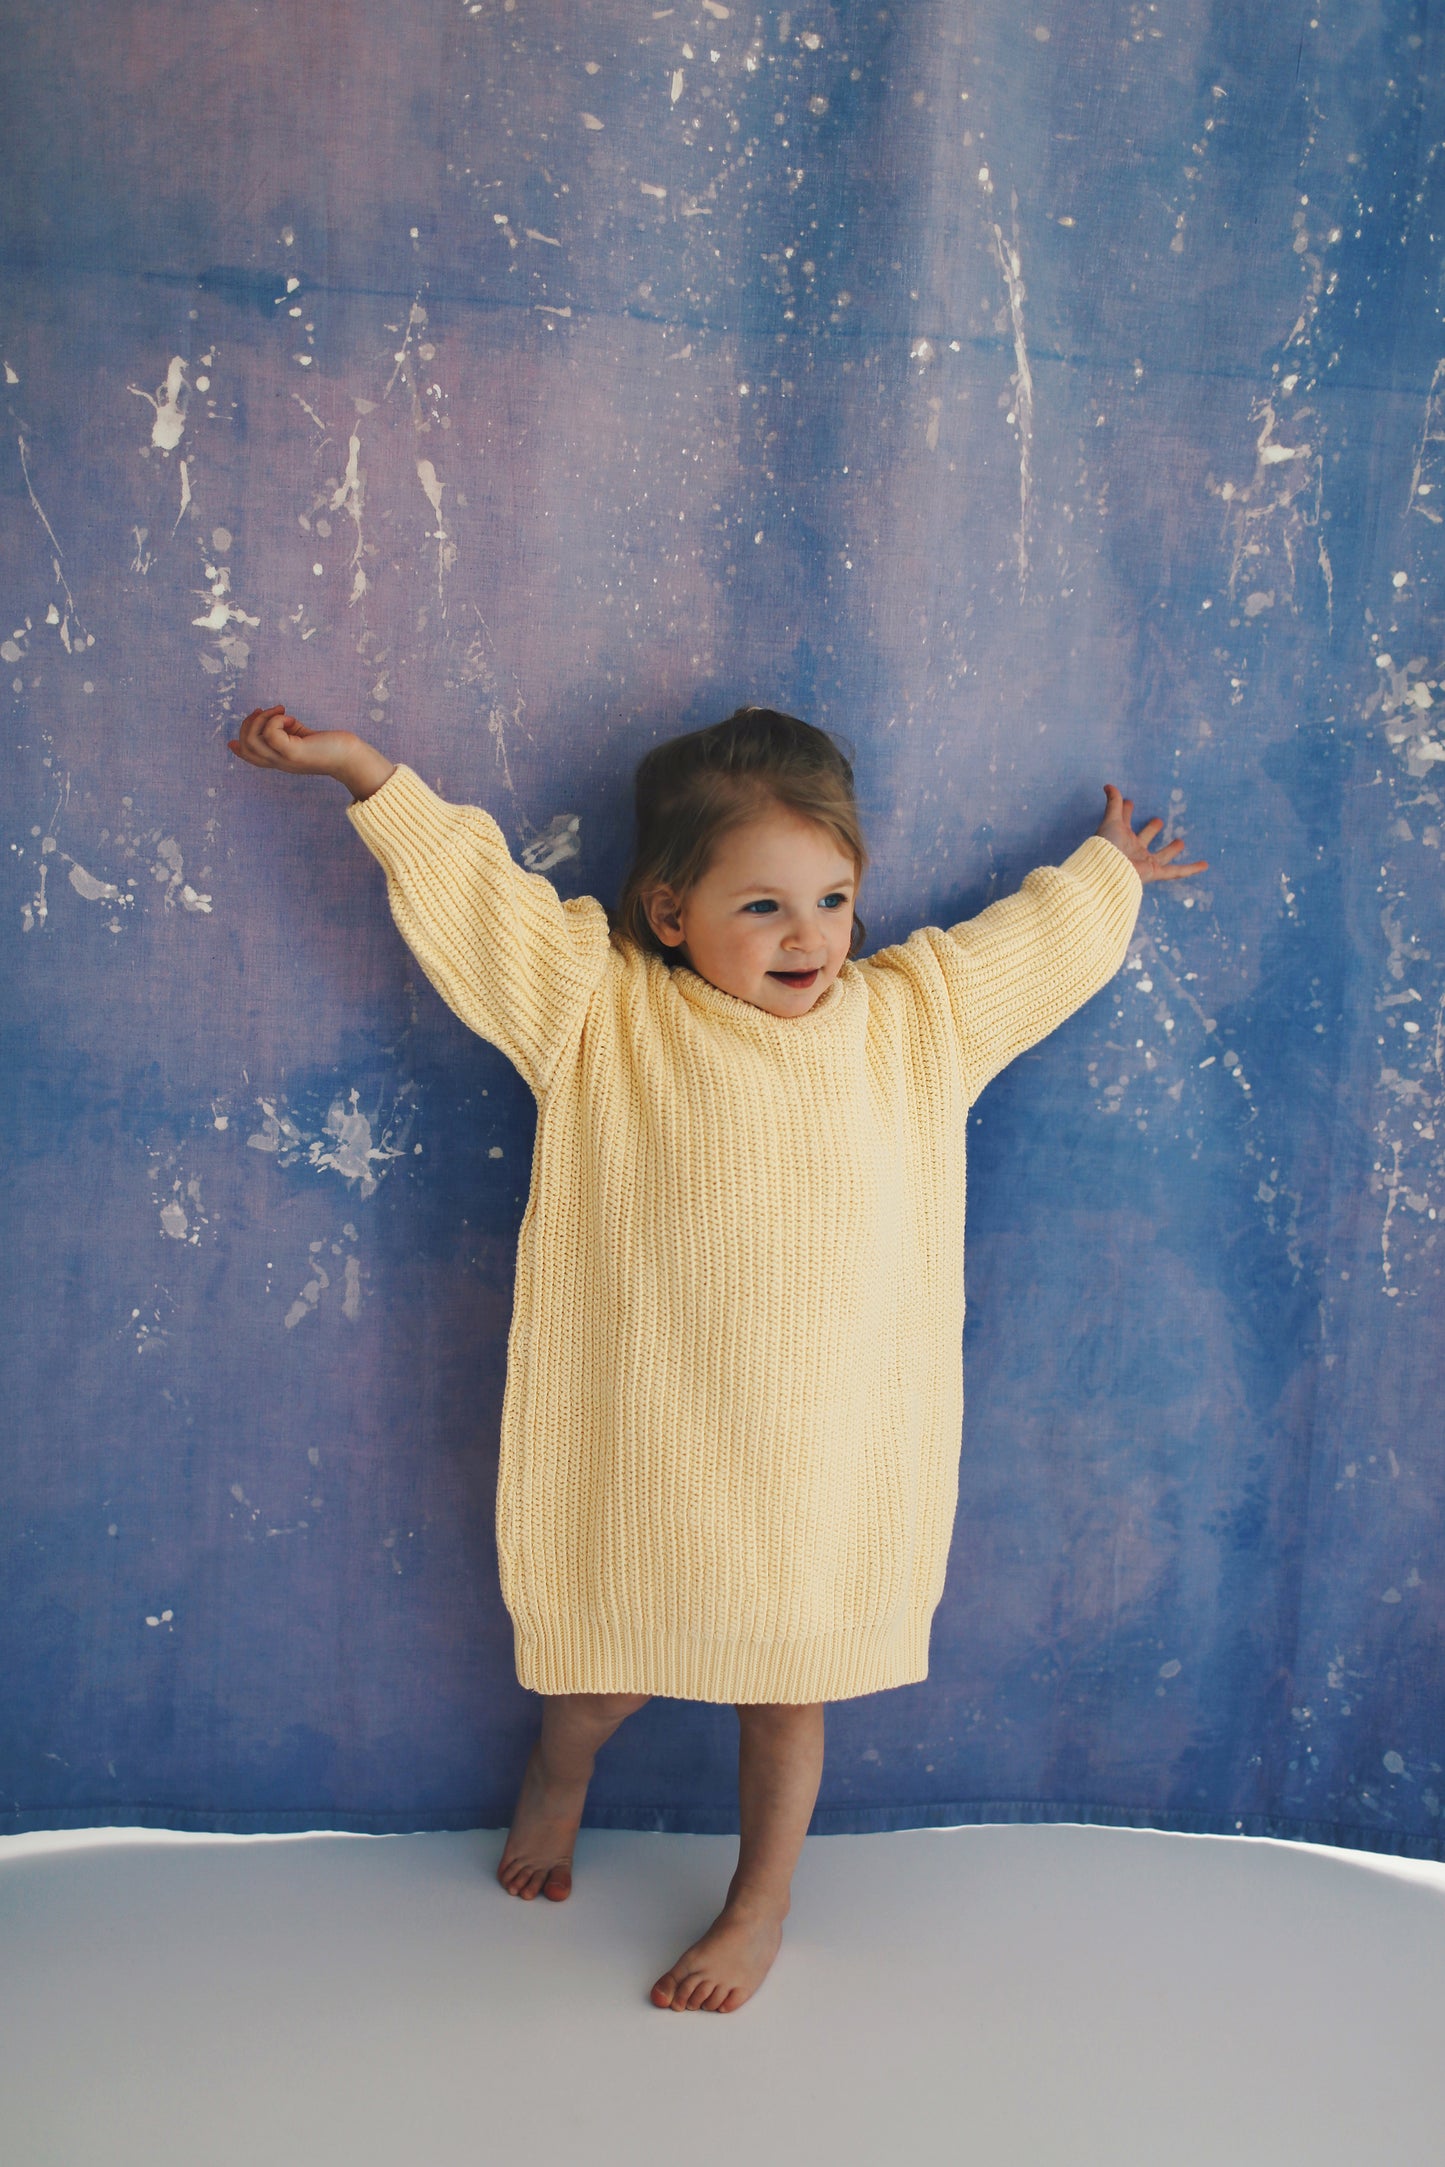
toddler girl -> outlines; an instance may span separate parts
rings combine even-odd
[[[965,1156],[968,1110],[991,1078],[1099,991],[1122,964],[1146,881],[1192,876],[1156,817],[1134,834],[1132,803],[1109,784],[1101,826],[1060,865],[1030,872],[1019,893],[946,930],[927,926],[862,962],[858,890],[868,862],[847,759],[824,731],[763,707],[656,746],[637,768],[637,848],[615,914],[518,867],[490,813],[448,801],[351,732],[314,731],[276,706],[248,714],[229,749],[254,765],[339,779],[352,794],[346,816],[383,867],[396,926],[453,1012],[513,1061],[538,1101],[533,1177],[518,1241],[495,1520],[502,1595],[514,1623],[517,1678],[543,1697],[543,1716],[497,1876],[512,1895],[564,1900],[595,1752],[651,1694],[734,1704],[740,1717],[740,1855],[722,1913],[651,1988],[657,2007],[732,2012],[754,1993],[774,1959],[822,1773],[825,1704],[923,1680],[954,1520],[961,1436]]]

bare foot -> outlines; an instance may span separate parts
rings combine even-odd
[[[651,1987],[653,2005],[674,2010],[702,2009],[714,2013],[730,2013],[743,2005],[763,1982],[781,1945],[783,1913],[728,1904],[706,1933]]]
[[[571,1893],[573,1851],[588,1788],[587,1780],[571,1785],[548,1785],[542,1772],[540,1742],[534,1747],[525,1770],[508,1838],[497,1872],[497,1880],[512,1894],[529,1901],[542,1892],[552,1901],[564,1901]]]

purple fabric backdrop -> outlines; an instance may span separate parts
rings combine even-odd
[[[497,1419],[534,1109],[520,1078],[448,1013],[403,949],[338,787],[258,774],[224,750],[247,708],[282,699],[313,724],[356,727],[453,798],[483,803],[562,892],[613,896],[626,859],[632,766],[651,742],[760,698],[854,743],[874,869],[861,900],[872,947],[969,914],[1094,828],[1108,778],[1187,833],[1209,876],[1150,894],[1117,984],[992,1086],[973,1117],[965,1438],[955,1545],[926,1685],[832,1708],[817,1830],[1051,1817],[1284,1836],[1441,1857],[1442,974],[1439,514],[1445,499],[1445,345],[1439,301],[1441,10],[1352,0],[1317,17],[1208,3],[835,7],[442,4],[20,0],[6,20],[1,574],[7,785],[3,1826],[393,1829],[505,1824],[539,1708],[516,1684],[492,1541]],[[734,1716],[660,1700],[624,1728],[598,1765],[588,1821],[695,1831],[736,1827]]]

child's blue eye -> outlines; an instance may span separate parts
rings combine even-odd
[[[756,909],[774,910],[778,906],[770,899],[761,899],[744,907],[749,912]],[[834,902],[840,906],[846,903],[846,897],[836,893],[831,897],[827,897],[823,899],[825,903]]]

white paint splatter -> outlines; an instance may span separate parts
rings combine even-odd
[[[1019,433],[1020,461],[1020,516],[1017,553],[1021,596],[1026,587],[1029,568],[1028,545],[1028,525],[1030,504],[1033,386],[1024,328],[1025,289],[1018,245],[1017,194],[1011,193],[1014,238],[1012,244],[1006,243],[997,222],[993,227],[997,255],[1006,285],[1015,352],[1014,412]]]
[[[259,616],[249,615],[235,603],[225,600],[230,592],[230,572],[228,567],[207,564],[204,568],[206,577],[211,581],[212,606],[208,612],[191,620],[193,626],[221,633],[233,622],[258,627],[260,622]],[[249,656],[249,648],[243,640],[237,644],[246,650],[241,657],[227,656],[241,667]],[[221,641],[223,651],[228,643]]]
[[[48,918],[48,905],[46,897],[47,868],[43,857],[39,869],[39,879],[37,891],[33,899],[22,903],[22,931],[28,934],[38,926],[43,928]]]
[[[84,898],[92,901],[118,899],[124,904],[129,904],[133,899],[112,883],[96,878],[77,862],[70,860],[69,883]]]
[[[559,864],[580,854],[580,815],[556,814],[543,832],[520,851],[521,860],[528,871],[544,874]]]
[[[1424,656],[1414,656],[1398,666],[1390,654],[1379,654],[1374,659],[1380,679],[1376,689],[1364,703],[1362,713],[1366,719],[1380,713],[1386,739],[1414,781],[1425,782],[1432,767],[1445,759],[1445,747],[1432,735],[1434,720],[1434,690],[1440,689],[1441,679]]]
[[[1318,448],[1307,440],[1284,446],[1274,441],[1277,419],[1271,399],[1259,398],[1251,406],[1251,421],[1259,425],[1255,443],[1256,470],[1247,485],[1228,481],[1208,485],[1227,508],[1226,519],[1232,530],[1228,596],[1232,603],[1247,565],[1255,594],[1273,593],[1277,602],[1295,608],[1297,554],[1311,529],[1316,533],[1316,552],[1332,617],[1332,570],[1322,544],[1321,519],[1322,461]],[[1311,408],[1293,409],[1294,427],[1310,416]],[[1246,617],[1274,604],[1245,602]],[[1277,583],[1270,589],[1262,584],[1272,571]],[[1276,548],[1284,564],[1270,563]]]
[[[355,526],[355,543],[351,560],[353,575],[349,606],[357,601],[367,589],[366,575],[360,561],[363,549],[362,515],[364,503],[364,479],[359,468],[359,429],[352,432],[349,441],[348,464],[342,481],[330,499],[330,510],[344,510]]]
[[[183,860],[181,851],[174,837],[166,836],[157,843],[157,859],[152,868],[153,875],[157,880],[168,882],[164,902],[172,908],[174,892],[183,875]]]
[[[313,1166],[335,1170],[347,1181],[358,1180],[362,1196],[372,1195],[378,1184],[370,1168],[373,1161],[384,1161],[402,1156],[402,1147],[373,1143],[370,1120],[358,1109],[359,1092],[353,1087],[347,1104],[339,1096],[330,1104],[324,1132],[333,1141],[329,1150],[318,1140],[312,1144],[310,1156]]]
[[[55,551],[52,561],[56,583],[61,586],[66,596],[67,613],[60,626],[60,635],[67,652],[72,652],[70,620],[73,615],[76,619],[76,643],[85,647],[94,646],[94,635],[85,632],[80,622],[72,594],[61,568],[63,551],[35,492],[29,470],[23,433],[17,439],[21,464],[29,499]]]
[[[190,913],[209,914],[212,907],[211,895],[198,893],[183,877],[184,870],[181,850],[175,838],[167,835],[156,844],[157,858],[152,867],[153,878],[166,883],[164,906],[173,910],[178,892],[183,907]]]
[[[285,1329],[290,1330],[318,1307],[321,1294],[330,1283],[329,1276],[318,1261],[313,1267],[313,1275],[293,1302],[284,1320]]]
[[[373,1195],[379,1183],[373,1167],[404,1156],[404,1142],[388,1142],[389,1129],[380,1142],[374,1140],[370,1119],[358,1109],[359,1092],[353,1086],[348,1102],[339,1095],[332,1101],[321,1136],[311,1136],[271,1101],[258,1097],[266,1118],[261,1129],[247,1137],[248,1148],[276,1154],[279,1165],[291,1166],[303,1158],[313,1168],[338,1172],[346,1182],[358,1182],[362,1197]]]
[[[481,629],[469,641],[460,663],[455,665],[455,683],[462,687],[478,689],[487,706],[487,719],[506,788],[515,797],[515,785],[511,774],[505,733],[508,721],[520,729],[525,702],[514,678],[514,695],[510,713],[503,705],[500,689],[490,656],[496,650],[479,608],[475,603],[471,606]]]
[[[420,306],[419,297],[411,306],[402,346],[394,355],[394,367],[382,399],[388,398],[398,378],[407,366],[410,346],[413,330],[427,323],[426,311]],[[413,387],[414,422],[417,418],[418,404]]]
[[[442,486],[438,481],[433,463],[425,458],[417,461],[416,471],[439,522],[442,518]]]
[[[1445,392],[1441,388],[1445,375],[1445,358],[1436,363],[1427,395],[1421,436],[1413,467],[1406,512],[1416,511],[1433,523],[1441,524],[1441,511],[1418,500],[1433,493],[1437,469],[1429,465],[1432,446],[1445,444]]]
[[[322,1263],[320,1253],[326,1243],[318,1239],[310,1241],[311,1275],[291,1304],[284,1321],[284,1329],[291,1330],[319,1307],[322,1295],[331,1286],[331,1275]],[[359,1315],[361,1303],[361,1267],[355,1254],[344,1254],[340,1242],[331,1242],[330,1253],[335,1257],[344,1257],[342,1314],[353,1323]],[[320,1452],[314,1447],[309,1447],[308,1459],[312,1467],[319,1466]],[[347,1240],[357,1239],[355,1227],[348,1221],[342,1232]],[[314,1510],[323,1503],[319,1496],[309,1500]]]
[[[1393,1157],[1392,1168],[1385,1181],[1387,1192],[1387,1205],[1381,1231],[1381,1263],[1383,1290],[1388,1297],[1396,1298],[1399,1289],[1393,1284],[1390,1254],[1390,1230],[1401,1187],[1401,1146],[1398,1139],[1392,1139],[1391,1146]]]
[[[437,542],[438,597],[445,607],[444,576],[454,565],[457,553],[456,546],[445,525],[442,508],[442,496],[444,485],[438,480],[433,461],[423,458],[416,461],[417,475],[437,520],[437,527],[429,536]]]
[[[152,405],[155,413],[151,436],[151,445],[167,453],[176,448],[180,441],[185,428],[185,410],[180,397],[186,386],[186,364],[182,356],[173,356],[170,361],[165,382],[157,388],[155,396],[134,385],[126,387],[132,394],[143,398]]]
[[[247,1147],[278,1155],[279,1163],[290,1164],[305,1147],[306,1137],[289,1115],[277,1112],[272,1102],[258,1098],[265,1115],[262,1129],[247,1136]]]

